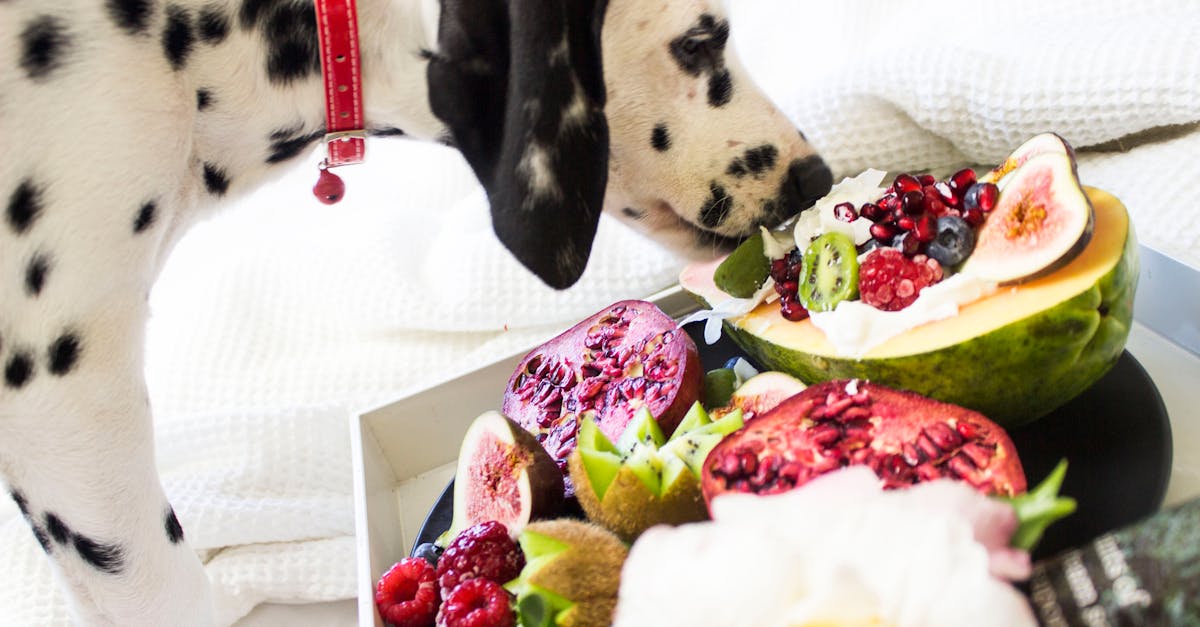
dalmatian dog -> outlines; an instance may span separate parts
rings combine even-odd
[[[187,227],[314,149],[325,134],[325,115],[314,7],[309,0],[0,0],[0,305],[0,476],[51,563],[77,623],[104,625],[185,625],[212,621],[207,577],[160,485],[154,462],[152,419],[142,367],[148,293],[163,262]],[[638,0],[359,0],[366,129],[373,136],[403,135],[457,146],[488,193],[497,236],[520,261],[549,285],[565,289],[583,273],[601,209],[681,251],[707,255],[804,207],[830,188],[831,173],[795,127],[754,86],[728,46],[729,23],[711,0],[664,0],[651,6]]]

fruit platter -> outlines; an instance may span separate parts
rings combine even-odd
[[[554,625],[1031,624],[1073,609],[1054,599],[1064,554],[1157,512],[1163,501],[1171,464],[1170,421],[1154,383],[1125,347],[1137,274],[1136,243],[1128,216],[1119,200],[1079,182],[1069,144],[1049,133],[1034,137],[990,172],[963,170],[946,178],[870,171],[844,181],[799,217],[753,236],[725,258],[685,268],[679,284],[700,309],[680,320],[645,300],[615,302],[520,357],[487,368],[497,400],[468,423],[442,489],[394,566],[372,565],[374,623],[397,625]],[[1108,619],[1125,620],[1130,607],[1118,594]],[[973,599],[966,605],[936,601],[931,590]]]

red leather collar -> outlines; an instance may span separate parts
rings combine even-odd
[[[327,158],[319,165],[320,176],[313,190],[319,201],[330,204],[340,201],[344,194],[344,183],[329,168],[363,162],[365,154],[365,124],[363,108],[361,61],[355,0],[314,0],[326,105],[326,134],[324,139],[327,149]]]

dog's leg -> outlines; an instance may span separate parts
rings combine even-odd
[[[49,557],[78,623],[90,625],[206,625],[211,623],[210,585],[195,553],[183,540],[183,530],[161,488],[155,468],[151,419],[141,372],[141,332],[128,325],[129,307],[118,305],[107,311],[93,311],[86,320],[55,336],[43,350],[26,353],[21,345],[6,353],[6,397],[27,397],[31,402],[20,402],[20,414],[9,413],[12,403],[3,404],[0,457],[11,493]],[[30,364],[21,390],[12,390],[25,363]],[[23,334],[22,346],[29,344],[30,335]],[[140,302],[133,309],[145,311]]]
[[[225,187],[206,166],[192,154],[191,133],[196,107],[194,95],[165,62],[157,38],[104,40],[108,18],[99,3],[75,13],[53,11],[13,21],[20,40],[0,51],[0,129],[6,151],[0,162],[0,476],[48,555],[77,622],[90,625],[183,625],[212,623],[210,592],[204,568],[188,544],[159,482],[155,465],[152,420],[142,368],[148,293],[182,212]]]

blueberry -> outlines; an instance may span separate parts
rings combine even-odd
[[[412,556],[422,558],[429,562],[431,565],[436,566],[443,549],[432,543],[422,543],[414,549]]]
[[[934,239],[928,244],[927,251],[928,256],[936,260],[944,267],[956,266],[966,259],[971,253],[975,246],[975,233],[968,223],[960,217],[952,216],[943,216],[937,220],[937,233]]]

